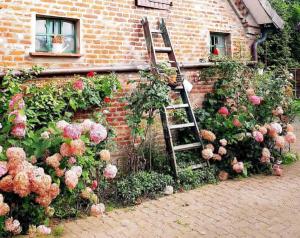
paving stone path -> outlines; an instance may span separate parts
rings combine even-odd
[[[102,218],[96,218],[90,217],[71,222],[65,224],[64,238],[144,238],[179,238],[222,237],[256,238],[260,237],[300,238],[300,162],[285,168],[283,177],[267,176],[257,176],[242,180],[222,182],[218,185],[210,185],[184,193],[180,193],[147,202],[135,207],[117,210],[109,213]],[[295,124],[298,136],[298,140],[294,149],[300,152],[300,123]]]
[[[238,181],[229,181],[223,182],[218,185],[210,185],[184,193],[180,193],[147,202],[135,207],[118,210],[109,213],[102,219],[90,217],[65,224],[65,238],[103,238],[107,237],[120,238],[128,237],[132,238],[155,237],[171,238],[176,237],[210,237],[279,237],[295,238],[300,237],[300,162],[285,168],[285,173],[283,177],[265,176],[258,176]]]

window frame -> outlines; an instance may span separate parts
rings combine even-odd
[[[141,7],[157,9],[162,10],[169,10],[172,5],[173,7],[173,3],[172,0],[135,0],[136,6]]]
[[[231,55],[230,38],[230,33],[220,32],[210,32],[209,37],[209,51],[211,56],[213,54],[213,50],[216,45],[217,47],[215,48],[221,49],[219,48],[223,49],[222,52],[224,52],[224,55],[220,55],[218,56],[225,57],[230,57]],[[212,37],[222,37],[224,42],[224,46],[220,46],[217,42],[217,44],[212,44]]]
[[[34,47],[34,52],[32,55],[36,54],[37,55],[41,55],[43,54],[48,55],[52,54],[51,49],[46,51],[38,50],[37,50],[35,41],[37,36],[42,36],[46,37],[49,43],[47,44],[50,44],[52,36],[55,35],[62,35],[68,37],[72,37],[74,41],[74,49],[71,51],[66,51],[62,53],[59,54],[64,55],[75,55],[80,54],[80,20],[76,18],[69,18],[57,16],[43,15],[37,15],[35,16],[35,20]],[[74,27],[74,32],[72,35],[62,34],[61,30],[63,22],[65,22],[72,23]],[[48,27],[46,27],[46,32],[45,34],[37,33],[36,25],[38,20],[46,20],[46,23]],[[58,25],[59,29],[58,31],[60,34],[53,34],[55,22],[59,23]],[[53,28],[51,32],[49,32],[50,28],[50,24],[51,20],[53,23]]]

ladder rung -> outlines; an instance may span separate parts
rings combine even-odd
[[[180,86],[176,86],[175,88],[172,89],[175,90],[183,90],[184,89],[182,85],[178,85]]]
[[[192,127],[196,125],[193,123],[186,123],[184,124],[170,125],[169,128],[172,129],[179,129],[183,128]]]
[[[157,29],[153,29],[152,28],[151,33],[156,34],[162,34],[162,31]]]
[[[155,52],[160,53],[168,53],[172,52],[172,48],[170,47],[158,47],[154,48]]]
[[[187,144],[183,145],[174,146],[174,151],[180,151],[192,149],[201,147],[201,143],[200,142],[196,142],[196,143]]]
[[[178,104],[176,105],[171,105],[166,107],[166,109],[170,110],[173,109],[177,109],[186,108],[190,106],[187,104]]]

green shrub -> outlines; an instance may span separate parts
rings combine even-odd
[[[143,171],[135,174],[132,174],[122,179],[116,183],[116,189],[115,193],[117,200],[124,204],[134,204],[138,198],[145,197],[149,197],[153,196],[158,193],[163,191],[167,185],[173,185],[174,182],[172,177],[168,175],[161,174],[154,172],[149,172]]]
[[[187,169],[179,173],[179,185],[183,187],[186,191],[187,190],[201,186],[207,184],[214,184],[218,182],[218,180],[216,174],[216,170],[215,166],[210,166],[212,167],[209,167],[197,170]]]
[[[300,159],[298,154],[296,154],[288,152],[289,153],[284,153],[282,157],[282,163],[286,165],[291,164],[299,160]]]

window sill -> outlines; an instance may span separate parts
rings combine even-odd
[[[59,53],[43,52],[30,52],[30,56],[35,57],[61,57],[74,58],[78,58],[82,56],[81,54],[75,53]]]

